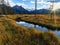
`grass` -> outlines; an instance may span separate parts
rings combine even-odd
[[[47,15],[45,14],[46,15],[42,14],[38,14],[35,16],[34,14],[28,15],[30,14],[24,14],[22,15],[23,14],[19,15],[13,16],[15,15],[11,16],[7,16],[10,18],[14,20],[17,20],[18,18],[18,22],[20,20],[30,23],[34,23],[33,24],[37,25],[37,24],[43,27],[43,26],[48,28],[49,29],[54,30],[58,29],[56,30],[60,30],[60,16],[56,15],[58,16],[54,17],[54,19],[51,19],[51,17],[48,13]],[[13,17],[14,17],[14,18],[13,19]],[[55,20],[55,18],[56,18],[56,19]]]
[[[15,19],[13,19],[13,17],[17,18],[14,16],[9,15],[8,17],[4,16],[0,18],[0,45],[53,45],[51,44],[56,45],[60,45],[60,39],[56,36],[58,35],[56,35],[51,31],[43,32],[38,30],[34,28],[27,28],[17,24],[16,23]],[[10,16],[10,17],[9,18],[9,16]],[[18,17],[18,16],[17,15],[17,17]]]

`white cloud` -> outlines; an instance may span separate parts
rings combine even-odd
[[[37,4],[49,4],[51,2],[46,2],[43,0],[37,0]],[[35,4],[35,3],[36,2],[31,0],[30,3]]]
[[[23,3],[16,3],[16,5],[21,6],[25,8],[29,7],[25,4]]]
[[[34,4],[35,2],[34,1],[30,1],[30,3]]]
[[[59,3],[55,3],[54,5],[54,9],[56,9],[60,8],[60,1]]]
[[[47,2],[43,0],[37,0],[37,5],[41,4],[44,5],[40,8],[49,8],[51,4],[51,2]],[[52,8],[56,9],[59,9],[60,7],[60,2],[56,2],[58,3],[54,3],[54,7]],[[35,2],[31,0],[31,3],[34,4],[35,4]],[[39,7],[38,9],[40,9]]]
[[[46,2],[43,0],[37,0],[37,9],[48,8],[49,8],[50,2]],[[31,0],[30,3],[35,4],[35,3],[36,2]],[[38,6],[41,5],[40,7]]]
[[[14,1],[13,3],[12,0],[8,0],[8,2],[11,7],[15,5]],[[6,5],[8,5],[7,2],[7,0],[4,0]]]
[[[11,1],[13,0],[8,0],[9,3],[11,7],[15,6],[16,5],[21,6],[25,8],[27,8],[27,5],[23,3],[15,3]],[[7,0],[4,1],[7,2]],[[27,0],[22,0],[25,1]]]
[[[25,1],[27,0],[22,0]]]
[[[41,3],[43,6],[41,8],[45,8],[49,7],[51,3],[50,2],[46,2],[43,0],[37,0],[37,2],[40,6]],[[8,0],[11,7],[17,5],[21,6],[25,8],[28,8],[28,5],[23,3],[15,3],[11,1],[13,0]],[[60,2],[54,4],[54,9],[56,9],[60,8]],[[35,1],[31,0],[30,3],[35,4]],[[40,9],[40,8],[39,6],[38,9]],[[7,2],[7,0],[4,1]],[[25,1],[27,0],[22,0]]]
[[[11,1],[13,0],[9,0],[9,2],[10,6],[14,6],[16,4],[13,2]]]

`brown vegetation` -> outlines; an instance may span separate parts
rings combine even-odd
[[[42,31],[37,30],[33,28],[26,28],[17,24],[16,24],[16,21],[14,20],[13,17],[16,17],[14,16],[12,17],[11,14],[10,17],[9,16],[3,16],[3,17],[0,17],[0,45],[60,45],[60,42],[59,39],[57,37],[53,32],[50,31],[49,32],[47,31],[47,32],[42,32]],[[9,17],[9,18],[8,18]]]
[[[56,30],[60,30],[60,16],[58,15],[52,18],[51,15],[47,14],[43,15],[44,14],[36,14],[38,15],[30,14],[21,14],[19,15],[14,15],[16,16],[12,15],[13,16],[8,15],[8,17],[14,20],[18,19],[24,21],[31,23],[35,23],[33,24],[37,25],[35,24],[46,27],[49,29],[54,30],[58,29]],[[14,18],[13,19],[13,17],[14,17]]]

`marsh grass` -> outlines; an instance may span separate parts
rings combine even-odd
[[[60,39],[58,38],[57,35],[56,35],[52,32],[51,31],[43,32],[31,27],[31,28],[27,28],[17,24],[15,20],[16,18],[20,16],[15,17],[15,19],[12,19],[14,16],[12,16],[10,15],[10,17],[8,16],[9,18],[6,17],[6,16],[0,18],[0,45],[52,45],[53,44],[53,45],[60,45]],[[24,15],[23,15],[24,16]],[[21,17],[21,16],[20,17]],[[29,19],[30,20],[30,19]]]
[[[23,21],[37,25],[37,24],[43,27],[47,27],[48,29],[55,30],[59,29],[60,31],[60,16],[56,16],[55,18],[56,18],[56,22],[55,23],[55,19],[52,19],[51,20],[51,16],[48,14],[43,15],[45,14],[38,14],[35,16],[34,14],[28,15],[30,14],[24,14],[22,15],[17,15],[13,16],[15,15],[11,16],[8,15],[8,17],[14,20],[19,21],[19,20]],[[13,19],[13,17],[14,17],[14,18]]]

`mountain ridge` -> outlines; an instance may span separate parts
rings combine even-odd
[[[25,10],[25,8],[21,6],[15,5],[16,6],[12,7],[16,12],[16,14],[36,14],[34,13],[41,14],[50,14],[51,13],[51,9],[38,9],[36,10],[32,9],[28,9],[26,8]],[[56,14],[60,14],[60,9],[55,10],[56,12]],[[54,13],[53,11],[52,13]]]

